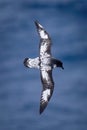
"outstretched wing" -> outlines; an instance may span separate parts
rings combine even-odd
[[[41,79],[43,87],[42,93],[41,93],[40,108],[40,114],[43,112],[47,105],[52,95],[54,87],[54,84],[52,76],[52,70],[51,55],[51,40],[48,33],[46,31],[43,27],[43,26],[39,24],[40,23],[36,21],[35,24],[37,28],[38,33],[40,37],[40,57],[39,55],[40,61],[40,67]]]
[[[52,95],[54,87],[54,84],[52,76],[52,70],[46,71],[47,70],[42,70],[41,73],[41,79],[43,87],[42,94],[41,92],[40,106],[40,114],[43,112],[47,105]]]
[[[36,24],[37,31],[40,37],[40,55],[42,56],[46,54],[47,55],[51,55],[51,39],[49,35],[43,27],[38,21],[35,21],[35,26]]]

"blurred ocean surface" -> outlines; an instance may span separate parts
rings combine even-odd
[[[87,130],[87,1],[85,0],[24,0],[0,0],[0,130]],[[23,64],[24,57],[35,57],[39,55],[38,46],[39,48],[39,38],[33,21],[38,20],[45,28],[51,36],[53,44],[52,47],[52,52],[53,56],[60,59],[64,64],[64,70],[58,68],[53,71],[53,75],[55,83],[55,88],[54,93],[50,101],[48,106],[42,115],[39,115],[39,104],[42,87],[42,83],[41,85],[39,70],[31,69],[26,69]]]

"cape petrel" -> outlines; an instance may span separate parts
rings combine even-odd
[[[42,113],[47,106],[48,103],[52,95],[54,88],[54,82],[52,76],[52,72],[53,68],[58,67],[62,67],[60,68],[64,69],[63,67],[63,63],[59,60],[52,57],[51,50],[51,39],[49,35],[45,29],[43,27],[38,21],[35,21],[35,26],[36,24],[37,31],[40,37],[39,53],[39,57],[33,59],[29,58],[25,58],[24,63],[25,66],[29,68],[36,68],[40,70],[41,81],[43,86],[42,93],[41,92],[40,107],[40,114]]]

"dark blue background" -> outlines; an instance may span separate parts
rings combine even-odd
[[[0,0],[0,130],[87,130],[87,1],[85,0],[24,0]],[[37,32],[34,23],[35,20],[37,20],[44,26],[51,36],[53,44],[52,47],[52,53],[54,57],[58,58],[63,61],[64,65],[64,70],[58,68],[53,71],[53,75],[55,83],[55,88],[54,93],[49,104],[47,108],[42,115],[39,115],[39,104],[42,87],[40,79],[39,70],[31,69],[26,69],[23,65],[23,61],[25,57],[35,57],[39,55],[39,40]]]

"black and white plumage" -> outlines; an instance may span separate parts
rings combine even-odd
[[[25,58],[24,63],[25,66],[31,68],[38,68],[40,71],[41,80],[43,87],[41,95],[40,104],[40,115],[43,112],[47,105],[52,95],[54,88],[54,82],[52,76],[52,72],[53,68],[57,67],[61,67],[63,70],[63,63],[59,60],[56,59],[52,57],[51,52],[51,39],[49,35],[43,27],[38,21],[35,21],[35,26],[36,24],[37,31],[40,37],[39,53],[39,57],[33,59],[29,58]]]

